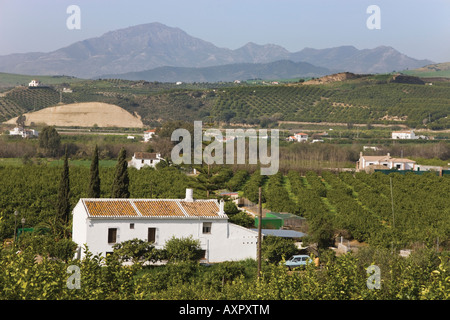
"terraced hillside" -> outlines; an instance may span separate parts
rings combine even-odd
[[[11,118],[26,112],[27,110],[23,107],[19,105],[14,101],[10,99],[6,98],[0,98],[0,122],[4,121]]]
[[[413,127],[430,122],[434,129],[450,128],[450,122],[448,116],[450,112],[450,83],[445,82],[420,85],[415,84],[395,83],[374,77],[367,81],[354,80],[322,85],[313,85],[244,87],[218,91],[216,103],[212,111],[213,115],[224,121],[235,122],[254,122],[263,117],[268,117],[274,120],[323,122],[366,123],[401,123]]]
[[[86,80],[70,84],[71,93],[60,93],[62,88],[57,86],[49,88],[33,89],[18,87],[0,95],[0,121],[8,120],[23,113],[38,110],[61,103],[101,102],[120,106],[132,114],[138,114],[145,126],[154,126],[166,120],[179,120],[192,121],[197,120],[260,125],[281,121],[357,123],[366,124],[401,124],[414,128],[425,125],[430,129],[450,129],[450,82],[445,81],[421,84],[394,82],[392,74],[368,76],[321,84],[306,85],[301,83],[260,85],[224,83],[186,84],[154,83],[142,81],[106,80]]]

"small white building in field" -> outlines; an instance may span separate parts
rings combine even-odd
[[[414,170],[416,162],[412,160],[404,158],[392,158],[388,152],[386,156],[364,156],[361,151],[359,161],[357,162],[356,169],[358,171],[371,169],[386,169],[409,170]]]
[[[25,129],[21,127],[16,127],[12,130],[11,130],[9,134],[13,136],[20,136],[23,138],[29,138],[38,137],[39,135],[38,131],[33,129]]]
[[[407,130],[405,131],[396,131],[392,132],[392,139],[418,139],[419,137],[415,135],[414,131],[412,130]]]
[[[128,163],[128,167],[133,167],[139,170],[140,169],[146,166],[155,167],[157,163],[164,159],[162,158],[160,153],[137,152],[135,152],[132,158]]]
[[[155,134],[156,130],[154,129],[150,129],[152,130],[148,130],[144,131],[144,141],[146,142],[150,141]]]
[[[86,245],[91,254],[104,256],[108,253],[113,252],[113,245],[127,240],[138,239],[152,242],[156,249],[164,248],[165,243],[173,237],[178,238],[191,237],[199,241],[204,254],[204,260],[211,262],[217,262],[243,260],[250,258],[256,260],[258,233],[251,230],[228,222],[228,218],[224,211],[224,203],[216,200],[199,200],[193,199],[192,189],[186,189],[186,199],[80,199],[73,211],[73,223],[72,238],[78,245],[78,257],[83,258],[85,254],[84,249]]]
[[[288,137],[288,141],[291,141],[304,142],[308,141],[308,134],[304,133],[295,133],[294,136],[290,136]]]
[[[40,82],[37,80],[33,79],[29,84],[29,87],[38,87],[40,86]]]

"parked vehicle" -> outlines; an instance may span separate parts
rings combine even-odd
[[[307,265],[309,263],[313,263],[313,260],[307,255],[295,255],[285,262],[285,264],[288,268],[290,270],[297,267],[303,267]]]

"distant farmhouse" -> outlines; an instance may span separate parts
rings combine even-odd
[[[290,141],[304,142],[308,141],[308,134],[304,133],[296,133],[292,136],[289,136],[287,140]]]
[[[156,130],[154,129],[150,130],[144,131],[144,141],[146,142],[150,141],[155,134]]]
[[[16,127],[12,130],[11,130],[9,134],[12,136],[20,136],[23,138],[29,138],[38,137],[38,131],[37,131],[33,129],[25,129],[21,127]]]
[[[397,170],[409,170],[418,172],[421,171],[434,171],[442,173],[443,170],[449,170],[445,167],[425,165],[418,164],[414,161],[409,159],[403,158],[392,158],[388,152],[386,156],[364,156],[361,151],[359,160],[356,164],[356,171],[364,171],[368,172],[379,169],[388,170],[396,169]]]
[[[39,87],[41,85],[39,81],[34,79],[32,80],[31,81],[28,86],[31,87]]]
[[[193,189],[186,189],[186,199],[80,199],[73,211],[73,223],[72,238],[78,245],[77,257],[81,258],[85,256],[84,248],[85,244],[91,253],[104,256],[113,251],[114,244],[133,239],[139,239],[153,243],[156,249],[162,249],[167,241],[173,238],[191,237],[199,242],[204,255],[203,259],[209,262],[217,262],[256,259],[258,233],[249,229],[230,223],[227,216],[224,212],[224,202],[213,199],[201,200],[193,199]]]
[[[159,153],[137,152],[135,152],[132,158],[128,163],[128,167],[133,167],[139,170],[140,169],[146,166],[153,167],[162,160],[164,160]]]
[[[412,160],[403,158],[392,158],[388,152],[386,156],[364,156],[361,151],[359,160],[356,165],[356,171],[367,171],[371,169],[388,169],[409,170],[413,170],[416,162]]]
[[[392,139],[419,139],[419,137],[415,135],[414,131],[412,130],[407,130],[405,131],[396,131],[392,132]]]

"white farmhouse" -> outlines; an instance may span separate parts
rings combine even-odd
[[[359,160],[356,165],[356,170],[358,171],[372,169],[370,168],[377,169],[387,169],[408,170],[414,170],[416,162],[412,160],[404,158],[392,158],[388,152],[386,156],[364,156],[361,151]]]
[[[85,257],[85,245],[92,254],[104,256],[108,253],[113,251],[113,244],[133,239],[139,239],[152,242],[157,249],[163,248],[166,242],[173,237],[178,238],[191,237],[199,241],[204,254],[204,259],[209,262],[217,262],[243,260],[249,258],[256,260],[258,233],[251,230],[228,222],[228,218],[224,211],[224,202],[215,200],[201,200],[193,199],[192,189],[186,189],[186,199],[80,199],[73,211],[73,223],[72,238],[78,245],[78,257]]]
[[[405,131],[396,131],[392,132],[392,139],[418,139],[418,138],[412,130],[407,130]]]
[[[33,79],[29,84],[29,87],[38,87],[40,86],[40,82],[37,80]]]
[[[295,133],[294,136],[289,136],[288,139],[290,141],[304,142],[308,141],[308,134],[304,133]]]
[[[38,137],[38,131],[37,131],[33,129],[24,129],[23,132],[22,137],[25,138],[29,138]]]
[[[154,136],[156,131],[155,129],[150,129],[152,130],[148,130],[144,131],[144,141],[146,142],[150,141],[153,136]]]
[[[23,134],[23,128],[19,127],[16,127],[12,130],[10,130],[9,135],[16,136],[22,136]]]
[[[164,159],[162,158],[160,153],[137,152],[135,152],[132,158],[128,163],[128,167],[133,167],[139,170],[140,169],[146,166],[155,167],[157,163]]]
[[[25,129],[21,127],[16,127],[12,130],[11,130],[9,134],[13,136],[20,136],[23,138],[29,138],[38,137],[39,134],[37,130],[31,129]]]

